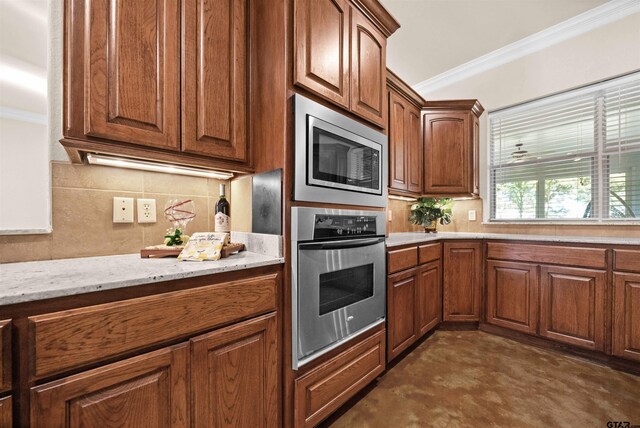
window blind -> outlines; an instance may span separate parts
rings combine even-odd
[[[640,72],[625,77],[563,93],[489,114],[490,220],[568,220],[597,221],[615,219],[640,219]]]

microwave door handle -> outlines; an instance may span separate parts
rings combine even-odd
[[[305,250],[335,250],[353,248],[368,246],[374,245],[379,243],[384,242],[385,238],[379,237],[380,238],[362,239],[347,241],[343,241],[323,243],[316,243],[300,244],[298,249]]]

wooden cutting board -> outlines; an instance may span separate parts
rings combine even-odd
[[[162,248],[148,247],[140,251],[141,258],[154,258],[173,257],[177,257],[180,253],[184,247],[168,248]],[[241,243],[230,243],[224,246],[221,252],[221,257],[224,258],[228,257],[233,254],[244,251],[246,250],[245,245]]]

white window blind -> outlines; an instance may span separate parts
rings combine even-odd
[[[623,77],[545,98],[489,114],[490,138],[490,221],[578,220],[589,221],[640,219],[640,72]]]

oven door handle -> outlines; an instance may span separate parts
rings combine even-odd
[[[299,250],[336,250],[369,246],[384,242],[386,238],[382,237],[378,238],[364,239],[353,240],[347,241],[338,241],[322,243],[315,243],[299,244]]]

